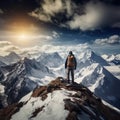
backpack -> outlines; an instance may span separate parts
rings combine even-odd
[[[75,66],[74,55],[70,55],[68,56],[67,65],[69,67],[74,67]]]

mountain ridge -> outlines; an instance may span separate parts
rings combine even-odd
[[[11,65],[10,64],[18,62],[21,58],[19,55],[14,52],[9,53],[8,55],[4,56],[0,56],[0,61],[7,65]]]
[[[37,60],[32,59],[32,60],[27,58],[23,58],[25,59],[19,61],[19,62],[9,65],[1,67],[0,70],[0,75],[1,81],[0,79],[1,84],[5,86],[4,91],[5,91],[4,95],[0,95],[0,97],[2,97],[2,102],[1,99],[0,101],[3,105],[4,108],[4,104],[6,105],[7,104],[9,105],[10,104],[18,101],[22,97],[28,93],[32,90],[37,86],[38,86],[38,84],[40,80],[39,81],[31,80],[30,77],[31,75],[37,78],[38,77],[43,76],[43,72],[44,74],[48,74],[50,72],[48,68],[45,66],[36,61]],[[34,70],[36,73],[38,70],[39,74],[34,74]],[[2,103],[3,100],[4,101],[8,102],[7,103]],[[7,99],[6,97],[7,95]]]
[[[11,105],[1,110],[0,111],[0,118],[2,118],[2,120],[19,120],[23,119],[24,120],[33,119],[37,120],[42,119],[47,120],[49,117],[49,120],[74,120],[85,119],[89,120],[93,119],[100,120],[119,120],[120,112],[118,112],[111,108],[103,104],[103,103],[100,98],[99,98],[96,96],[88,89],[81,84],[74,83],[76,84],[67,86],[66,82],[62,77],[58,77],[46,86],[42,86],[34,89],[32,93],[29,94],[29,96],[27,96],[27,99],[22,100],[19,102]],[[26,110],[25,112],[26,108],[30,108],[27,111]],[[59,93],[59,97],[58,95]]]

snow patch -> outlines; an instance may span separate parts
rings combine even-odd
[[[4,91],[5,85],[4,87],[1,83],[0,86],[0,94],[4,93]]]
[[[105,68],[117,78],[120,80],[120,66],[113,65],[115,66],[104,66]]]
[[[33,115],[32,114],[35,110],[36,109],[41,107],[44,106],[43,110],[40,112],[38,114],[35,118],[32,118],[32,120],[49,120],[47,119],[52,120],[65,120],[69,112],[70,111],[65,110],[64,107],[64,102],[63,100],[67,98],[72,99],[68,96],[71,94],[75,94],[77,92],[68,91],[64,89],[60,90],[57,90],[51,93],[49,93],[47,98],[43,101],[42,101],[40,97],[35,98],[31,97],[29,101],[28,101],[26,105],[25,105],[20,109],[19,113],[14,114],[11,119],[12,120],[26,120],[31,119],[29,118]],[[27,98],[26,97],[22,99],[23,101]],[[27,95],[30,96],[30,95],[31,94]]]

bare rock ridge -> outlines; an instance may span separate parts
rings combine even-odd
[[[50,102],[52,99],[61,99],[58,93],[57,95],[58,97],[56,98],[56,97],[53,93],[57,91],[60,91],[62,95],[64,92],[64,96],[62,100],[64,104],[61,104],[66,112],[67,110],[67,114],[65,117],[66,120],[85,120],[83,119],[92,120],[120,120],[120,113],[117,111],[103,104],[101,99],[96,96],[88,89],[81,84],[78,84],[76,83],[72,85],[67,85],[66,81],[61,77],[58,77],[47,85],[48,86],[41,86],[37,88],[35,88],[31,95],[27,99],[26,101],[22,101],[8,106],[8,107],[5,108],[0,110],[0,119],[3,120],[10,120],[10,119],[14,120],[14,119],[18,120],[17,115],[20,115],[20,113],[23,109],[24,111],[24,107],[31,103],[32,102],[30,102],[32,98],[36,99],[34,102],[38,100],[38,97],[41,104],[36,104],[39,106],[32,111],[31,115],[27,115],[25,116],[30,116],[28,119],[34,118],[36,120],[40,119],[40,115],[43,114],[41,115],[45,114],[47,106],[48,107],[50,103]],[[51,94],[51,99],[50,101],[46,100],[48,99]],[[31,109],[34,107],[35,102],[34,104],[31,105],[33,106],[28,108]],[[55,117],[57,117],[57,115],[59,112],[60,111],[56,111],[56,115]],[[59,104],[59,100],[58,101],[58,103],[55,102],[56,106]],[[46,120],[43,115],[42,119],[45,120]],[[53,117],[53,118],[49,120],[56,119]],[[62,114],[63,117],[66,114]],[[47,104],[42,104],[45,102]],[[56,118],[57,120],[59,120],[59,117],[58,119]],[[54,109],[54,108],[55,107],[51,108]]]

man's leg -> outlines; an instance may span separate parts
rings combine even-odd
[[[72,83],[74,83],[74,69],[71,69],[71,71]]]
[[[69,78],[70,73],[70,69],[68,67],[67,70],[67,79],[69,84],[70,82],[70,76]]]

